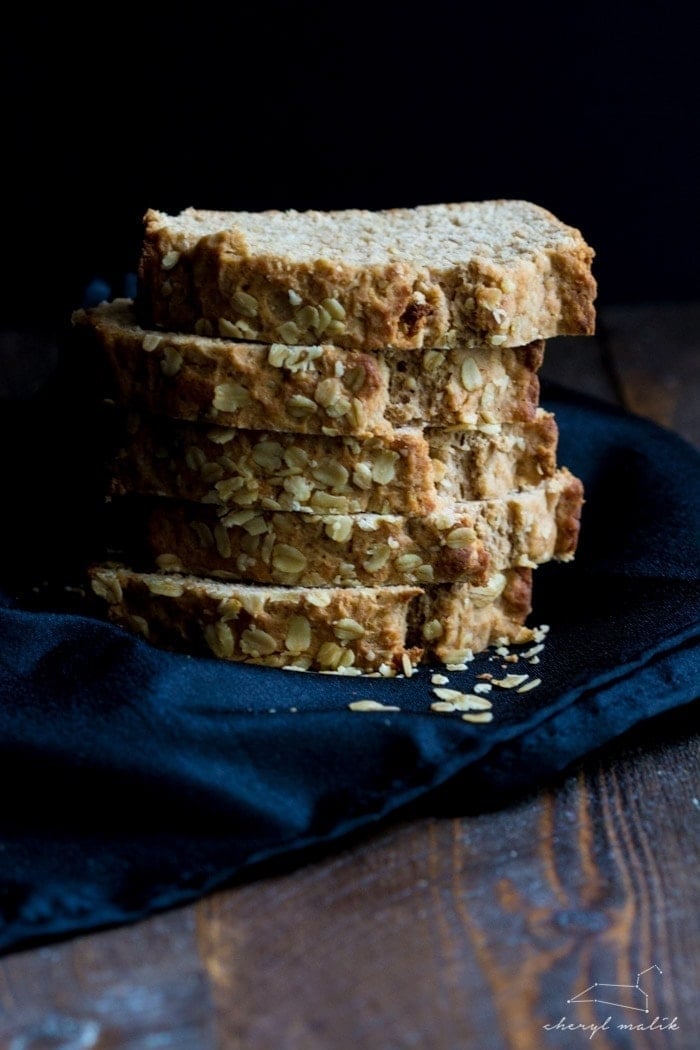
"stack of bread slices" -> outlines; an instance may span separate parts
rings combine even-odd
[[[572,559],[577,547],[583,486],[557,458],[557,423],[540,405],[538,375],[547,338],[594,332],[593,252],[578,232],[541,207],[524,201],[497,200],[385,210],[226,212],[188,210],[175,217],[149,210],[145,218],[136,300],[117,299],[74,314],[74,326],[96,341],[110,372],[113,397],[125,414],[124,440],[111,465],[110,499],[121,506],[144,551],[134,562],[92,565],[90,582],[114,621],[164,647],[237,661],[336,673],[409,674],[419,662],[460,666],[489,645],[528,642],[534,570],[546,561]]]

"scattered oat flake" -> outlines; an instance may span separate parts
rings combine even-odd
[[[537,687],[541,684],[541,678],[536,678],[531,680],[517,689],[517,692],[520,693],[526,692]]]
[[[396,712],[401,710],[398,706],[386,705],[374,700],[368,699],[360,699],[362,700],[353,701],[348,704],[349,709],[355,711],[391,711]]]
[[[504,657],[504,661],[507,663],[514,663],[518,661],[518,656],[515,654],[510,654]]]
[[[431,678],[431,683],[435,685],[445,685],[449,682],[449,678],[446,676],[438,673],[434,673]]]
[[[456,709],[455,704],[449,701],[440,700],[433,702],[430,706],[431,710],[440,713],[453,713]]]
[[[454,701],[455,709],[462,711],[478,710],[479,711],[491,709],[493,705],[490,701],[483,697],[478,696],[474,694],[464,694],[460,700]]]
[[[478,675],[477,674],[477,679],[484,680],[489,680],[493,679],[493,675],[490,673],[482,673]]]
[[[402,653],[402,666],[405,676],[408,678],[412,677],[414,670],[409,657],[406,653]]]
[[[493,721],[493,713],[490,711],[480,711],[482,712],[465,713],[461,716],[462,720],[472,723],[485,723]]]
[[[508,648],[504,646],[498,646],[495,651],[498,655],[503,657],[508,656],[510,652]]]
[[[528,659],[535,656],[539,653],[545,649],[543,642],[532,647],[526,651],[521,654],[523,658]]]
[[[492,686],[490,682],[477,682],[473,687],[474,693],[478,694],[482,694],[490,692],[492,690]]]
[[[527,681],[529,676],[526,674],[521,675],[509,674],[501,679],[493,679],[493,685],[499,686],[501,688],[513,688],[517,686],[520,686]]]
[[[460,698],[464,695],[461,691],[450,688],[436,687],[432,691],[439,699],[444,700],[453,701]]]
[[[529,665],[535,665],[540,663],[540,658],[537,656],[535,656],[528,660]]]

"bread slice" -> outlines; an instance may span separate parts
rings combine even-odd
[[[379,514],[321,515],[244,508],[229,512],[214,507],[167,499],[129,503],[123,513],[124,527],[115,527],[115,533],[146,536],[144,563],[149,567],[259,584],[310,586],[358,586],[419,585],[466,581],[482,586],[489,577],[510,567],[533,567],[551,560],[571,561],[577,547],[583,492],[581,482],[563,467],[554,476],[529,490],[500,499],[444,504],[440,510],[418,517]]]
[[[388,350],[373,354],[324,345],[294,347],[278,344],[270,346],[237,340],[149,330],[138,325],[131,300],[119,299],[92,308],[76,310],[72,319],[75,336],[90,339],[106,364],[110,395],[123,405],[176,418],[251,429],[272,429],[286,432],[373,435],[406,425],[469,426],[505,421],[533,420],[540,397],[538,374],[545,346],[540,340],[519,348],[485,348],[412,351]]]
[[[426,658],[456,664],[497,640],[526,641],[533,633],[523,625],[531,607],[531,570],[517,570],[495,576],[484,589],[465,584],[423,589],[412,587],[332,588],[272,587],[227,583],[189,575],[140,573],[124,566],[98,565],[89,570],[93,592],[106,601],[109,619],[165,648],[234,661],[279,667],[292,666],[307,670],[393,674],[408,670]]]
[[[521,200],[488,200],[381,210],[228,212],[187,209],[175,217],[150,209],[145,216],[139,269],[138,300],[140,312],[149,326],[294,345],[312,345],[323,341],[350,348],[371,351],[391,347],[414,349],[461,345],[518,346],[559,335],[593,333],[596,285],[590,270],[594,253],[579,232],[536,204]]]
[[[533,424],[489,424],[476,429],[400,428],[386,436],[363,439],[211,427],[132,414],[128,422],[128,439],[114,459],[111,488],[114,495],[134,492],[215,504],[222,507],[313,512],[323,514],[379,513],[424,514],[436,508],[440,499],[467,500],[501,497],[555,474],[558,431],[553,416],[541,410]]]

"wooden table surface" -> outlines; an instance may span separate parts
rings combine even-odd
[[[0,958],[0,1047],[7,1050],[83,1047],[182,1050],[534,1050],[544,1047],[671,1047],[682,1050],[700,1047],[698,949],[700,945],[698,735],[679,710],[641,727],[579,763],[555,783],[499,810],[439,819],[426,813],[395,821],[295,870],[225,890],[139,923]],[[700,447],[700,303],[601,308],[596,340],[556,340],[548,346],[542,375],[654,418]],[[593,982],[632,984],[638,983],[649,996],[650,1013],[623,1016],[647,1030],[619,1030],[620,1015],[599,1004],[567,1002]]]

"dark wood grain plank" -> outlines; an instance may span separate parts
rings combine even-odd
[[[215,1050],[214,1017],[208,977],[197,955],[194,910],[185,908],[122,928],[80,937],[58,944],[11,955],[0,961],[0,1046],[5,1050],[41,1050],[45,1048],[94,1047],[103,1050],[142,1050],[149,1047],[165,1050]]]
[[[622,402],[630,410],[674,430],[696,446],[700,445],[700,303],[685,303],[609,307],[602,313],[599,334],[612,363]]]
[[[558,785],[501,811],[454,819],[424,819],[398,825],[352,849],[293,873],[215,895],[197,905],[200,951],[212,981],[221,1047],[303,1050],[429,1047],[433,1050],[535,1050],[540,1047],[585,1045],[588,1036],[544,1028],[562,1022],[578,1025],[603,1024],[610,1013],[612,1032],[597,1032],[596,1047],[692,1047],[698,1034],[693,997],[698,975],[692,919],[700,904],[697,883],[686,876],[698,860],[698,835],[688,838],[689,821],[697,817],[692,799],[698,748],[677,723],[674,738],[650,748],[648,740],[582,764]],[[655,963],[664,974],[645,974],[651,1013],[645,1016],[595,1003],[567,1004],[567,1000],[595,982],[633,985],[639,972]],[[628,1033],[616,1029],[617,1024],[650,1022],[656,1017],[677,1018],[678,1030]]]

